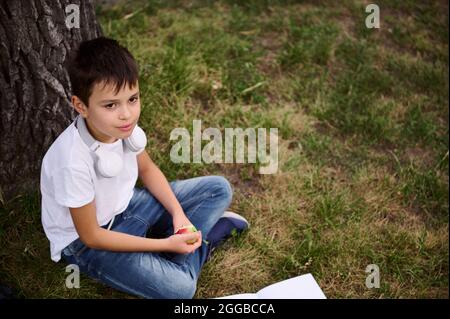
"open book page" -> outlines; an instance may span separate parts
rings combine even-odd
[[[326,297],[317,283],[311,274],[306,274],[304,275],[292,278],[270,285],[260,290],[255,294],[250,293],[238,294],[216,298],[213,299],[326,299]]]
[[[306,274],[304,275],[288,279],[271,285],[264,288],[257,292],[258,298],[261,299],[326,299],[326,297],[315,280],[311,274]]]

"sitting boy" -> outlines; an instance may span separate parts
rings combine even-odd
[[[82,42],[69,62],[68,69],[73,95],[71,101],[79,116],[57,138],[44,156],[41,169],[42,219],[44,230],[50,242],[51,259],[56,262],[63,258],[67,263],[78,265],[80,270],[96,280],[122,291],[146,298],[191,298],[195,295],[197,281],[202,267],[216,247],[231,235],[234,228],[239,233],[250,226],[243,216],[226,211],[232,199],[232,188],[225,178],[218,176],[209,176],[169,182],[151,159],[145,149],[146,135],[137,125],[141,110],[137,65],[129,51],[114,40],[102,37]],[[185,234],[174,234],[177,230],[188,225],[194,225],[199,231]],[[138,176],[143,183],[145,188],[135,187]]]

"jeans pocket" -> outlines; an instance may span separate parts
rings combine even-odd
[[[77,253],[73,254],[77,257],[78,257],[89,248],[83,244],[81,248],[79,249]]]
[[[78,238],[71,243],[65,248],[64,247],[63,251],[66,256],[74,256],[79,257],[88,247]]]
[[[80,256],[87,248],[80,240],[76,240],[63,249],[61,254],[63,259],[68,263],[71,264],[75,264],[79,266],[81,271],[81,268],[85,266],[85,261]]]

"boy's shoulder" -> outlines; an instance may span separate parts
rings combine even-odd
[[[52,170],[63,167],[83,165],[90,159],[89,150],[86,145],[84,145],[74,124],[74,122],[72,122],[55,140],[51,145],[44,156],[42,165],[42,169],[48,166]]]

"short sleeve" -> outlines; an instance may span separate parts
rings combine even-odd
[[[67,207],[81,207],[91,202],[95,196],[95,192],[92,178],[91,177],[88,168],[79,167],[63,167],[54,172],[52,176],[52,180],[54,188],[55,200],[58,204]]]
[[[136,152],[136,156],[137,156],[142,153],[145,149],[145,147],[141,149]]]

